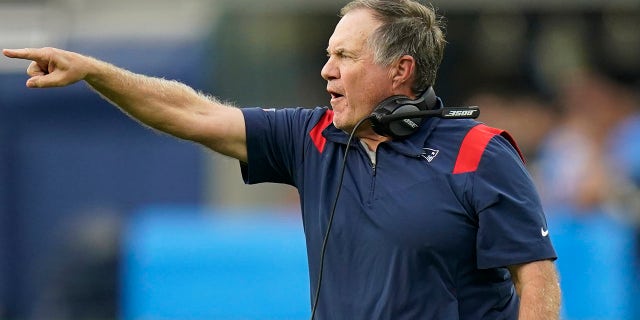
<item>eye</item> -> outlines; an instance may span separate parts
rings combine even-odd
[[[329,51],[328,50],[326,54],[327,58],[331,58],[332,57],[340,59],[347,58],[348,58],[348,56],[344,50],[340,49],[337,50],[333,52]]]

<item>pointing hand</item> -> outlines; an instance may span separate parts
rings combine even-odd
[[[32,48],[24,49],[4,49],[1,53],[10,58],[24,59],[32,61],[27,69],[27,73],[30,77],[26,83],[27,87],[34,88],[61,87],[69,85],[84,79],[87,73],[83,68],[84,57],[76,53],[53,48],[42,48],[38,49]]]

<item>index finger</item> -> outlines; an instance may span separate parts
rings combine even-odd
[[[2,52],[4,55],[10,58],[24,59],[29,60],[36,60],[41,58],[39,54],[38,56],[37,49],[28,48],[24,48],[26,49],[3,49]]]

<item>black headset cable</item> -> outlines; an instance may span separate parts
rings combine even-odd
[[[314,320],[316,312],[321,289],[323,274],[325,253],[326,251],[328,240],[332,226],[337,204],[343,183],[346,166],[347,156],[350,149],[351,142],[358,128],[366,121],[370,119],[369,117],[365,117],[356,124],[349,137],[341,166],[340,175],[337,189],[330,214],[327,228],[324,237],[321,250],[318,280],[310,320]]]

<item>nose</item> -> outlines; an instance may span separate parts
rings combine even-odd
[[[333,58],[329,56],[329,58],[323,67],[321,71],[321,75],[326,81],[339,78],[340,75],[339,70],[336,65]]]

